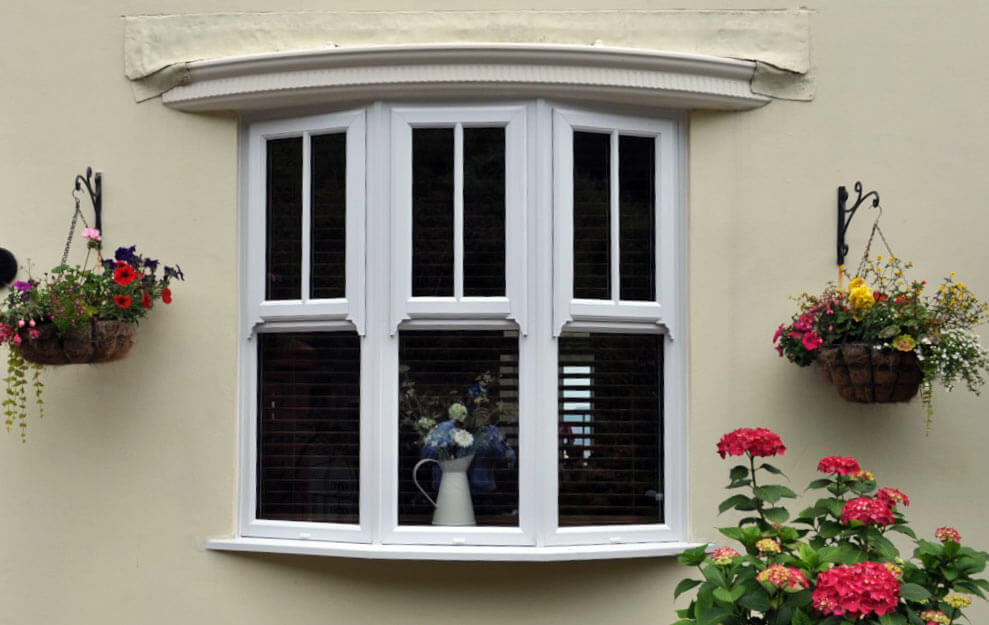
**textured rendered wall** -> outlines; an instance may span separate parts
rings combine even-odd
[[[271,3],[254,0],[55,2],[0,5],[0,243],[42,271],[57,262],[71,210],[71,177],[90,163],[105,173],[105,229],[110,245],[137,243],[167,261],[181,263],[190,281],[175,288],[176,301],[143,324],[134,354],[121,364],[59,369],[48,374],[48,417],[30,422],[29,442],[22,446],[15,435],[0,436],[3,505],[0,520],[0,623],[491,623],[672,623],[671,591],[679,573],[672,559],[559,564],[428,563],[228,554],[204,551],[204,539],[233,532],[236,489],[237,127],[232,115],[191,115],[168,110],[157,101],[135,104],[122,68],[122,15],[271,10]],[[812,103],[781,101],[748,113],[697,113],[690,118],[690,459],[692,538],[712,539],[726,466],[712,451],[721,432],[742,425],[766,425],[780,432],[791,449],[781,463],[801,489],[820,455],[853,454],[883,481],[911,495],[910,516],[923,536],[941,524],[954,524],[968,541],[989,548],[984,494],[988,399],[938,393],[935,430],[925,438],[920,404],[882,408],[842,404],[814,373],[781,363],[768,342],[775,327],[791,310],[787,297],[833,277],[835,186],[860,179],[883,194],[885,229],[898,255],[911,258],[931,281],[954,269],[978,292],[989,295],[989,222],[982,205],[989,193],[987,129],[984,32],[989,24],[989,8],[980,2],[746,0],[712,6],[693,1],[637,1],[618,8],[811,8],[816,98]],[[516,0],[472,4],[300,0],[280,3],[277,10],[527,9],[532,3]],[[870,217],[861,214],[853,226],[852,259],[861,252]],[[543,2],[539,9],[600,8],[594,1]],[[989,608],[971,611],[975,623],[989,619]]]

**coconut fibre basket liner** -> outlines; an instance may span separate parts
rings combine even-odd
[[[821,347],[816,360],[822,369],[825,379],[837,388],[839,396],[848,401],[860,403],[881,403],[906,402],[916,395],[923,377],[923,371],[915,353],[881,349],[869,344],[841,344]]]
[[[40,324],[37,338],[24,337],[20,345],[21,354],[26,361],[46,365],[58,365],[108,362],[123,359],[133,347],[135,328],[133,323],[103,320],[95,320],[88,325],[61,333],[51,324]]]

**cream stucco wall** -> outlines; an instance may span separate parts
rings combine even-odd
[[[175,289],[176,302],[143,324],[134,354],[121,364],[57,369],[48,374],[47,417],[31,421],[27,445],[13,435],[0,436],[0,623],[520,623],[672,623],[672,588],[680,573],[672,559],[554,564],[434,563],[229,554],[205,551],[204,539],[233,533],[236,491],[237,125],[234,115],[191,115],[167,109],[156,100],[136,105],[123,74],[121,15],[272,10],[261,0],[150,0],[86,3],[59,1],[0,4],[0,243],[42,271],[58,260],[71,208],[71,177],[90,163],[105,173],[105,231],[112,244],[135,242],[168,262],[180,262],[190,280]],[[988,547],[986,488],[989,397],[938,393],[936,429],[925,438],[920,404],[880,408],[841,403],[814,373],[780,363],[768,342],[774,328],[791,310],[787,297],[833,277],[835,186],[860,179],[881,192],[886,212],[883,225],[898,255],[911,258],[931,281],[954,269],[978,292],[989,295],[989,220],[983,206],[989,194],[989,118],[982,111],[989,89],[984,73],[989,4],[972,1],[726,0],[714,6],[693,0],[628,0],[616,8],[811,8],[817,98],[810,103],[777,101],[749,113],[694,113],[690,120],[690,371],[689,462],[692,538],[712,541],[726,465],[712,452],[718,436],[735,426],[763,424],[780,432],[791,449],[781,463],[801,489],[820,455],[847,453],[914,500],[908,512],[922,536],[943,524],[954,524],[971,544]],[[279,3],[278,10],[531,9],[524,0],[431,3],[294,0]],[[544,1],[539,9],[601,8],[592,0]],[[862,251],[868,215],[853,224],[852,259]],[[970,612],[975,624],[989,619],[984,604]]]

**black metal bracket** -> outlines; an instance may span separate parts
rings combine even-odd
[[[837,262],[839,266],[843,265],[849,248],[845,241],[846,232],[856,211],[866,199],[872,197],[872,207],[879,207],[879,194],[875,190],[863,195],[862,190],[862,182],[855,182],[854,189],[858,196],[852,208],[846,208],[846,203],[849,198],[848,192],[845,186],[838,186],[837,203]]]
[[[74,185],[77,192],[82,189],[81,185],[84,184],[89,195],[94,208],[95,218],[94,228],[100,231],[102,236],[103,229],[102,226],[102,176],[101,172],[95,172],[95,178],[91,167],[87,167],[85,179],[81,174],[76,176]]]

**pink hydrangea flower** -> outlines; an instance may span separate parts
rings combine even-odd
[[[855,619],[873,614],[881,616],[894,611],[899,601],[900,585],[894,575],[881,564],[870,561],[849,565],[835,566],[819,575],[812,596],[812,603],[815,609],[825,615],[837,615]]]
[[[919,616],[925,623],[925,625],[949,625],[951,621],[949,617],[941,611],[929,610],[920,613]]]
[[[895,520],[889,507],[881,501],[867,497],[859,497],[849,501],[844,505],[841,515],[841,522],[847,526],[853,520],[857,520],[867,525],[876,525],[883,526],[892,524]]]
[[[725,546],[714,550],[711,555],[713,562],[717,565],[728,565],[732,563],[734,559],[740,556],[740,553],[730,547]]]
[[[807,588],[809,585],[806,578],[799,569],[778,564],[773,564],[758,574],[756,578],[758,581],[767,582],[780,588],[787,588],[792,589],[803,588]]]
[[[739,428],[723,436],[717,445],[717,450],[722,459],[729,455],[734,456],[748,454],[753,457],[765,457],[785,454],[786,449],[781,440],[779,435],[766,428]]]
[[[877,491],[876,496],[878,500],[879,500],[892,509],[901,504],[905,506],[910,506],[910,499],[904,493],[897,489],[893,488],[882,488]]]
[[[856,460],[851,457],[833,455],[829,455],[820,460],[818,466],[818,471],[826,473],[838,473],[844,475],[851,475],[861,473],[861,468]]]

